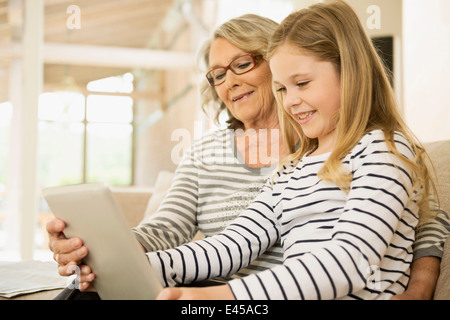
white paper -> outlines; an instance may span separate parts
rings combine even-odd
[[[29,261],[19,262],[0,262],[0,297],[10,298],[18,295],[32,293],[46,290],[50,290],[64,288],[69,284],[71,278],[63,277],[58,274],[56,262]]]

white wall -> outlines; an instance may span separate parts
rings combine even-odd
[[[394,75],[395,81],[394,85],[398,101],[408,125],[422,142],[427,142],[450,139],[450,87],[449,83],[450,67],[450,0],[346,0],[356,11],[370,36],[392,35],[394,39]],[[381,29],[368,29],[367,24],[368,15],[367,10],[370,5],[376,5],[380,8],[381,18]],[[296,4],[294,9],[299,9],[320,0],[291,0]]]
[[[406,120],[411,128],[422,142],[450,139],[450,83],[449,79],[450,73],[450,0],[404,0],[404,100]]]
[[[245,14],[250,13],[261,15],[269,18],[277,22],[281,22],[293,9],[294,5],[297,0],[221,0],[217,2],[217,12],[216,27],[232,18]]]
[[[380,37],[389,36],[393,37],[393,44],[394,56],[393,58],[394,88],[397,100],[401,109],[403,109],[403,78],[404,74],[403,69],[403,40],[402,7],[404,0],[345,0],[353,8],[360,19],[361,23],[369,37]],[[322,0],[292,0],[295,4],[295,9],[300,9],[321,1]]]
[[[365,30],[370,37],[374,37],[393,36],[393,65],[394,89],[399,106],[403,111],[404,85],[403,54],[403,41],[402,6],[405,1],[401,0],[345,0],[351,5],[358,15]]]

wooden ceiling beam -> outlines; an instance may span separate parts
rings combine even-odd
[[[145,47],[149,37],[153,34],[154,31],[157,27],[157,23],[151,26],[147,24],[145,27],[141,26],[124,24],[122,28],[109,28],[107,27],[91,29],[75,30],[69,35],[65,34],[63,30],[57,32],[47,33],[45,39],[46,42],[51,42],[79,44],[109,45],[126,46],[125,43],[130,43],[129,39],[134,38],[135,45],[132,47]],[[123,40],[126,40],[124,44]]]
[[[45,43],[44,48],[44,62],[47,64],[59,64],[106,67],[125,68],[162,69],[171,69],[190,68],[194,66],[195,59],[191,53],[135,48],[116,47],[106,46],[76,45],[72,44]]]
[[[76,5],[80,8],[83,19],[96,19],[100,17],[112,15],[116,13],[125,13],[131,10],[135,11],[136,9],[145,10],[150,8],[157,10],[161,8],[166,10],[172,6],[173,0],[149,0],[100,0],[92,0],[74,1],[72,0],[70,4]],[[46,6],[46,20],[57,20],[65,17],[68,4],[52,6]]]
[[[171,69],[181,69],[194,67],[195,59],[192,53],[161,50],[104,46],[83,45],[54,43],[45,43],[43,50],[43,59],[45,64],[73,65],[122,68],[162,69],[166,70]],[[22,55],[22,47],[19,43],[14,45],[4,45],[0,46],[0,58],[5,59],[11,59]]]

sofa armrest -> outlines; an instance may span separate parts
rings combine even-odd
[[[444,253],[441,261],[440,272],[436,288],[434,299],[437,300],[450,300],[450,237],[448,237],[445,244],[444,249]]]

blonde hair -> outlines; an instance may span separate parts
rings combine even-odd
[[[351,173],[344,170],[342,159],[351,151],[364,135],[377,128],[383,131],[389,150],[405,162],[414,174],[414,188],[423,187],[424,196],[420,205],[423,212],[429,212],[428,199],[430,184],[435,188],[425,164],[426,153],[423,147],[413,135],[401,117],[391,85],[385,68],[353,9],[343,1],[327,1],[291,14],[283,21],[272,37],[267,56],[270,59],[281,45],[286,43],[293,45],[323,61],[333,63],[340,77],[341,91],[341,105],[338,116],[336,146],[318,174],[321,179],[333,182],[343,190],[348,192],[352,178]],[[303,132],[297,120],[283,109],[281,95],[275,93],[279,108],[280,123],[287,148],[291,154],[280,162],[280,166],[291,161],[297,162],[309,151],[317,147],[318,141],[307,137]],[[394,131],[400,132],[409,140],[415,154],[415,160],[411,161],[399,153],[394,142]],[[300,140],[300,147],[296,148],[298,136]]]
[[[248,53],[265,56],[270,38],[279,24],[268,18],[253,14],[247,14],[227,21],[216,29],[211,39],[205,43],[200,52],[199,57],[204,65],[204,73],[208,72],[209,64],[209,55],[212,43],[215,39],[220,38],[225,39],[238,48]],[[200,93],[203,111],[207,114],[207,109],[212,109],[215,113],[214,118],[217,123],[220,114],[225,110],[228,112],[229,120],[227,121],[229,129],[236,129],[243,128],[242,122],[235,118],[228,110],[226,106],[220,99],[217,94],[215,89],[211,87],[205,78],[200,85]]]

